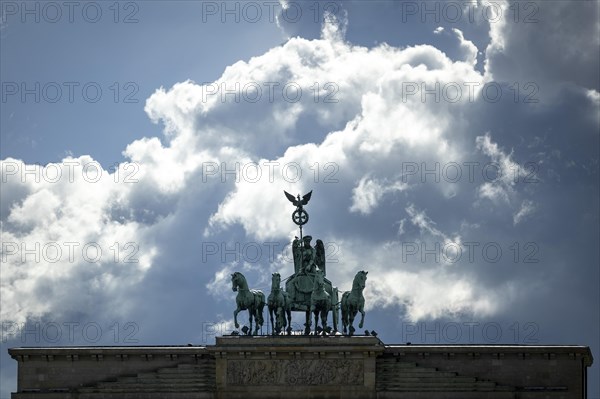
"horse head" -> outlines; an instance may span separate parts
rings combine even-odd
[[[364,271],[362,270],[358,272],[357,273],[354,279],[354,284],[352,285],[355,285],[362,290],[363,289],[365,288],[366,284],[367,277],[368,271]]]
[[[234,292],[238,290],[238,286],[241,286],[241,282],[239,280],[241,276],[243,279],[243,275],[239,272],[234,272],[231,276],[232,285],[232,289]]]
[[[278,288],[280,287],[281,277],[279,273],[273,273],[272,276],[272,287],[274,288]]]

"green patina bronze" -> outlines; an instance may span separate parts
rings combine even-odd
[[[364,309],[364,297],[362,293],[366,285],[367,275],[368,272],[363,271],[359,271],[354,278],[351,292],[346,292],[342,295],[341,308],[342,313],[343,333],[346,334],[347,326],[349,326],[349,335],[353,335],[355,331],[353,324],[354,319],[357,313],[361,312],[361,320],[359,323],[359,328],[363,328],[365,314]]]
[[[292,243],[292,252],[295,272],[284,280],[285,289],[281,289],[281,275],[273,272],[271,292],[266,302],[269,312],[273,336],[284,333],[291,334],[291,312],[305,312],[306,318],[304,333],[310,335],[312,326],[310,314],[313,313],[315,322],[314,335],[320,333],[325,335],[338,333],[339,311],[341,306],[344,334],[354,335],[353,321],[357,313],[362,313],[359,328],[363,327],[365,313],[363,291],[365,287],[367,271],[360,271],[356,274],[351,291],[344,293],[340,302],[338,291],[326,277],[327,270],[324,243],[318,238],[313,246],[311,242],[313,238],[309,235],[303,236],[303,227],[309,220],[308,212],[304,208],[312,197],[312,191],[301,197],[298,193],[296,197],[284,191],[286,197],[296,208],[292,214],[292,221],[299,227],[300,235],[295,237]],[[248,309],[250,316],[250,329],[245,332],[252,335],[252,318],[256,321],[255,335],[263,323],[262,309],[265,304],[264,293],[254,290],[249,290],[245,278],[237,271],[232,276],[233,287],[239,291],[236,301],[238,306],[234,314],[236,328],[238,328],[237,313],[241,310]],[[328,312],[332,312],[332,329],[327,324]],[[320,317],[321,326],[317,325]]]
[[[234,312],[234,319],[235,327],[239,329],[239,324],[237,320],[237,314],[242,310],[248,310],[249,316],[249,324],[248,335],[252,335],[252,324],[254,318],[256,325],[254,335],[257,335],[259,330],[262,326],[263,322],[263,310],[265,303],[265,297],[263,292],[259,290],[253,290],[249,289],[246,279],[243,274],[239,272],[236,272],[231,275],[232,281],[232,290],[238,292],[236,299],[237,308]]]
[[[267,303],[269,311],[270,319],[274,335],[279,335],[283,329],[287,327],[286,331],[288,335],[291,334],[291,302],[288,293],[281,289],[281,277],[279,273],[272,273],[272,285],[271,292],[268,298]],[[275,315],[275,322],[274,319],[274,313]]]

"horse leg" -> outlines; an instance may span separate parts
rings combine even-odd
[[[309,335],[310,333],[311,322],[310,317],[310,312],[308,309],[306,312],[305,333],[305,335]]]
[[[279,306],[278,311],[278,316],[280,321],[279,324],[279,330],[280,332],[286,327],[285,310],[282,306]]]
[[[327,335],[327,330],[326,332],[327,326],[327,318],[328,314],[327,310],[322,310],[321,313],[321,319],[323,330],[323,335]]]
[[[259,335],[259,330],[261,325],[261,321],[258,315],[258,311],[259,312],[257,308],[255,308],[253,314],[255,325],[254,335]]]
[[[363,328],[364,321],[365,315],[364,306],[364,302],[359,305],[359,310],[361,314],[361,320],[359,324],[359,328]]]
[[[338,332],[339,324],[339,308],[337,304],[334,304],[332,307],[332,314],[333,328],[332,332],[333,332],[335,336],[337,332]]]
[[[350,310],[349,311],[349,335],[352,336],[355,331],[355,329],[353,326],[353,324],[356,313],[354,309]]]
[[[254,316],[255,326],[254,334],[252,335],[259,335],[259,331],[262,324],[258,315],[258,310],[255,310]]]
[[[286,332],[287,330],[287,335],[291,335],[291,329],[292,331],[291,322],[292,317],[291,314],[291,310],[289,309],[286,310],[287,316],[287,327]]]
[[[278,311],[279,329],[279,334],[285,328],[287,324],[286,323],[285,310],[284,305],[283,303],[279,305]]]
[[[261,329],[264,322],[263,310],[265,304],[264,295],[258,297],[258,302],[255,307],[255,318],[256,324],[255,335],[259,335],[259,329]]]
[[[280,305],[277,309],[277,334],[278,336],[281,332],[281,331],[285,325],[285,317],[283,313],[283,309]]]
[[[316,310],[314,311],[315,327],[314,335],[317,335],[318,323],[318,316],[319,312],[320,311]]]
[[[275,332],[274,324],[273,312],[273,308],[271,304],[269,304],[268,309],[269,309],[269,313],[271,325],[272,334],[276,333]]]
[[[259,308],[255,306],[253,314],[255,325],[254,335],[259,335],[259,331],[262,324],[261,317],[259,317]],[[252,326],[250,326],[250,329],[252,329]]]
[[[346,304],[344,303],[342,303],[342,310],[341,308],[342,318],[343,334],[346,334],[347,332],[348,317],[347,312]]]
[[[252,308],[248,308],[249,320],[249,326],[248,335],[252,335],[252,331],[253,317],[253,313]]]
[[[239,304],[235,311],[234,312],[234,322],[235,328],[239,328],[239,324],[237,320],[237,316],[241,309],[240,310]]]

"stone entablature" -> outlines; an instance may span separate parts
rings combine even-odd
[[[230,398],[249,398],[247,391],[252,391],[264,398],[280,397],[283,388],[287,397],[307,398],[324,396],[344,398],[376,398],[376,359],[384,350],[383,342],[374,337],[358,337],[336,336],[332,337],[314,336],[281,336],[277,337],[259,336],[254,337],[240,336],[217,337],[216,346],[208,348],[215,353],[217,372],[217,397]]]
[[[470,396],[463,393],[455,397],[468,398],[586,398],[587,376],[586,369],[592,365],[592,356],[588,347],[582,346],[545,345],[541,346],[525,345],[387,345],[384,354],[378,358],[378,389],[381,397],[395,397],[391,392],[413,392],[400,397],[409,398],[427,397],[414,394],[419,390],[424,392],[444,389],[446,393],[471,390],[481,392]],[[429,379],[411,380],[410,365],[418,365],[424,378],[424,371],[435,369],[437,376],[430,372]],[[389,392],[389,396],[380,393]],[[428,384],[421,384],[425,380]]]
[[[13,394],[13,398],[23,399],[44,397],[51,398],[76,398],[81,399],[85,397],[108,398],[107,394],[74,395],[80,391],[97,386],[102,383],[119,382],[119,378],[128,378],[165,369],[181,367],[181,365],[201,365],[209,363],[213,381],[214,379],[214,359],[204,347],[176,346],[140,346],[136,347],[59,347],[17,348],[9,349],[9,353],[18,363],[18,392]],[[113,397],[125,398],[122,394],[117,394]]]
[[[427,398],[566,399],[585,398],[587,369],[593,361],[590,349],[584,346],[470,345],[385,345],[376,337],[266,336],[226,336],[217,338],[216,345],[205,346],[74,347],[13,348],[8,351],[18,363],[18,392],[12,394],[13,399],[81,399],[174,398],[268,398],[272,397],[307,398]]]

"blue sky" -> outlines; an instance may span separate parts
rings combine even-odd
[[[251,286],[269,292],[271,273],[292,274],[288,247],[297,231],[289,218],[292,208],[281,192],[302,193],[314,190],[305,232],[327,243],[328,277],[340,290],[349,290],[356,271],[368,269],[366,328],[376,330],[385,343],[588,344],[599,359],[599,253],[599,19],[597,2],[471,2],[229,2],[180,1],[81,2],[71,10],[60,3],[3,2],[0,35],[2,185],[0,215],[2,225],[0,398],[16,390],[16,364],[6,353],[8,347],[54,345],[211,344],[215,333],[230,333],[235,299],[228,276],[235,270],[245,274]],[[590,383],[590,398],[600,396],[597,383]],[[598,375],[597,363],[590,371],[590,382]]]

